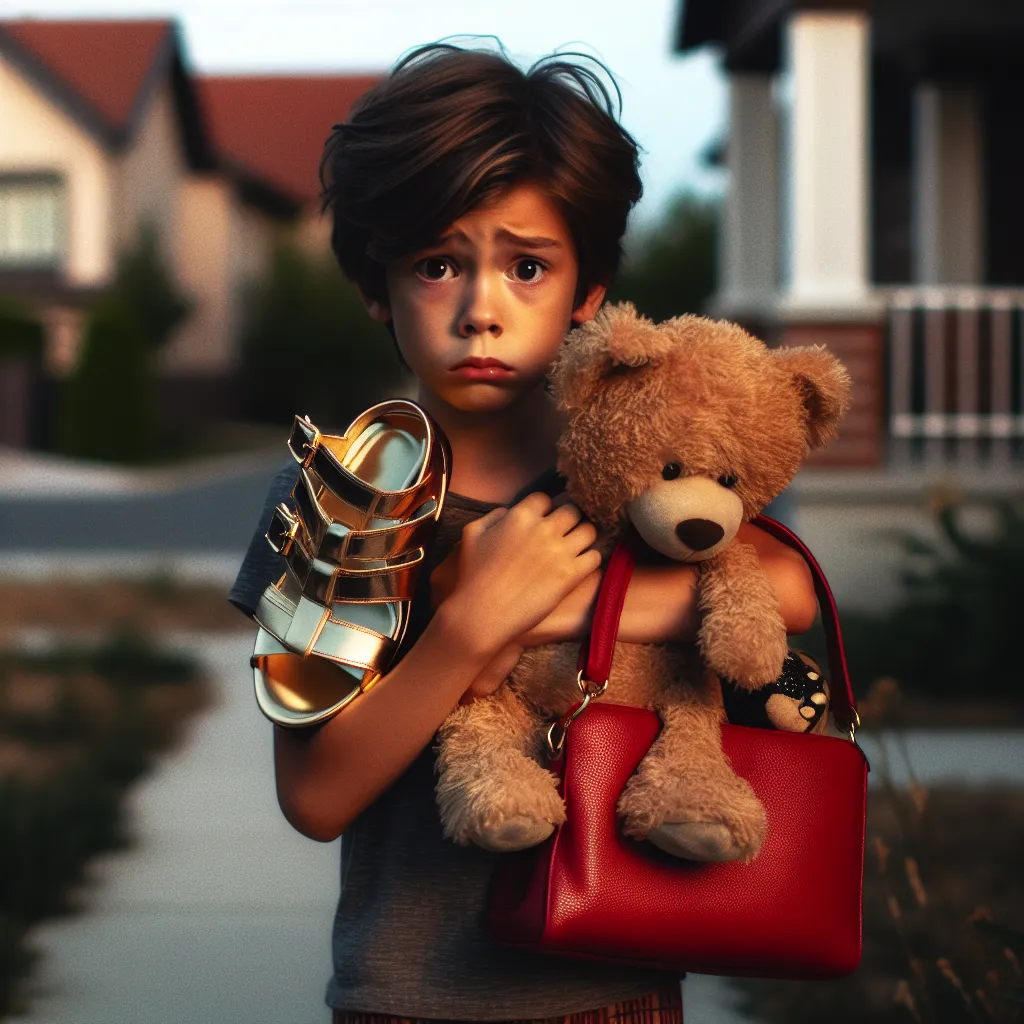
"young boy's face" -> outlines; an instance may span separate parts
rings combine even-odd
[[[580,306],[573,308],[579,265],[570,232],[556,204],[536,185],[522,183],[453,222],[437,244],[395,262],[387,268],[388,305],[368,302],[370,314],[382,321],[391,318],[402,355],[425,389],[450,407],[469,412],[496,412],[540,386],[572,321],[581,323],[593,317],[604,297],[604,286],[594,286]],[[499,359],[506,368],[456,368],[465,359]]]

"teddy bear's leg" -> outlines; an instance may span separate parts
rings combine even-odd
[[[556,777],[536,761],[543,736],[542,720],[506,682],[491,696],[454,709],[439,729],[437,769],[440,775],[436,789],[444,835],[462,845],[472,842],[488,850],[507,852],[533,846],[547,838],[566,816]]]
[[[763,840],[766,821],[763,807],[747,781],[738,777],[730,767],[721,748],[720,713],[714,706],[690,704],[662,708],[663,730],[624,789],[616,808],[624,820],[624,833],[636,839],[645,839],[674,856],[700,861],[750,860],[757,854]]]
[[[788,649],[787,634],[777,597],[752,545],[734,541],[720,554],[709,560],[701,568],[699,605],[703,618],[698,637],[701,651],[709,668],[743,688],[753,690],[773,682],[780,676]]]

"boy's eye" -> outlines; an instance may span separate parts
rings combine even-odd
[[[524,258],[517,261],[513,269],[513,275],[518,282],[525,283],[534,283],[542,278],[546,268],[541,262],[535,259],[528,258]]]
[[[418,261],[415,265],[416,272],[422,277],[430,281],[439,281],[444,280],[451,276],[455,276],[455,268],[451,261],[443,257],[428,257]]]

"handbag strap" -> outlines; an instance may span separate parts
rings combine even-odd
[[[606,682],[610,671],[613,651],[626,592],[636,562],[636,546],[640,541],[634,531],[629,531],[612,552],[602,580],[594,612],[590,635],[582,642],[578,665],[583,681]],[[774,519],[758,515],[751,523],[799,552],[811,569],[825,632],[832,689],[832,710],[838,724],[852,734],[859,724],[834,597],[819,564],[801,540],[789,529]]]

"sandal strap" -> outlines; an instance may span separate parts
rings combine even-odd
[[[300,543],[309,555],[338,563],[350,558],[371,559],[389,559],[428,545],[435,531],[439,515],[439,502],[430,498],[415,518],[388,526],[356,530],[326,515],[313,494],[313,485],[307,470],[303,470],[292,492],[295,511],[282,504],[275,511],[266,537],[275,551],[284,555],[291,544]]]
[[[336,603],[387,603],[411,600],[415,592],[421,566],[424,560],[424,552],[421,547],[397,561],[377,560],[365,563],[351,559],[340,565],[318,558],[310,558],[300,545],[293,544],[284,557],[290,573],[298,584],[303,595],[324,605]]]
[[[331,614],[331,609],[304,596],[293,604],[276,584],[264,591],[254,616],[259,625],[292,652],[304,656],[319,656],[341,664],[382,674],[390,664],[404,633],[405,621],[396,638],[387,637],[374,630],[345,621]]]
[[[296,416],[288,443],[292,455],[306,470],[310,470],[334,496],[363,518],[405,518],[426,501],[437,496],[433,493],[437,488],[435,472],[430,472],[437,461],[437,433],[431,422],[417,405],[401,400],[391,400],[372,407],[356,418],[343,435],[330,435],[331,445],[324,444],[325,436],[309,421]],[[415,484],[402,490],[390,491],[373,487],[347,469],[341,460],[355,439],[375,420],[388,420],[392,417],[404,420],[415,417],[422,426],[427,447],[420,475]]]

